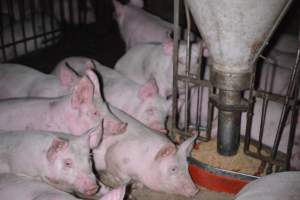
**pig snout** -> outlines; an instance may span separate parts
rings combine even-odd
[[[183,186],[183,194],[187,197],[192,197],[196,195],[199,191],[199,190],[195,184],[186,184],[184,185]]]
[[[108,119],[104,119],[104,129],[106,130],[111,134],[119,134],[124,133],[127,129],[127,123],[122,122],[118,122],[114,120]]]
[[[90,196],[96,194],[99,188],[99,186],[98,186],[95,178],[92,174],[91,176],[79,176],[76,181],[75,185],[79,192],[83,193],[85,195]]]
[[[84,194],[90,196],[96,194],[99,188],[99,186],[97,185],[93,185],[95,186],[92,186],[84,191]]]
[[[167,131],[162,125],[159,121],[154,121],[156,122],[152,122],[149,126],[150,128],[162,133],[167,133]]]

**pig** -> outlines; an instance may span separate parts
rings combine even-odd
[[[67,133],[71,133],[75,135],[79,135],[97,124],[103,120],[104,136],[123,133],[125,130],[127,125],[121,121],[109,111],[107,105],[101,97],[98,80],[93,71],[89,70],[86,75],[81,78],[71,93],[61,97],[51,98],[28,98],[8,99],[0,101],[0,129],[11,130],[38,130],[61,131]]]
[[[155,42],[164,42],[173,39],[169,36],[172,32],[173,25],[170,23],[156,16],[149,13],[141,8],[142,4],[139,2],[143,1],[131,1],[126,5],[122,5],[118,0],[113,0],[113,3],[115,11],[114,15],[117,22],[118,22],[118,26],[122,37],[125,42],[127,50],[134,46],[138,44],[144,43]]]
[[[151,79],[142,85],[138,84],[123,76],[119,73],[109,68],[102,65],[98,62],[84,57],[70,57],[65,59],[58,63],[53,73],[55,73],[61,68],[66,67],[64,63],[68,63],[72,68],[80,74],[82,74],[87,68],[91,68],[95,67],[95,70],[101,75],[104,87],[103,88],[104,96],[109,103],[118,108],[124,111],[146,125],[151,128],[166,133],[165,124],[166,118],[169,112],[171,105],[171,101],[163,98],[158,95],[158,89],[155,80]]]
[[[3,42],[2,46],[7,46],[4,48],[5,54],[1,50],[0,57],[0,62],[8,61],[19,56],[21,56],[39,49],[47,47],[47,45],[54,44],[58,42],[58,38],[61,36],[61,32],[59,24],[55,20],[51,20],[47,15],[43,17],[39,15],[34,15],[33,18],[27,18],[23,21],[17,21],[13,23],[13,27],[9,26],[4,27],[2,32],[3,36]],[[20,41],[27,38],[32,38],[27,40],[26,39],[26,44]],[[19,42],[15,45],[12,45],[13,42]],[[24,30],[25,37],[23,34],[23,24],[24,26]],[[53,34],[47,34],[51,31],[53,31]],[[46,34],[46,36],[41,36],[41,34]],[[34,20],[34,27],[32,21]]]
[[[300,198],[300,172],[292,171],[288,172],[284,172],[276,173],[269,175],[263,177],[249,183],[235,196],[235,200],[278,200],[282,199],[289,200],[295,200]]]
[[[138,183],[147,187],[155,191],[183,195],[189,197],[193,196],[199,191],[193,182],[188,171],[188,166],[187,157],[192,149],[195,136],[188,139],[178,146],[174,145],[166,136],[146,127],[123,112],[111,106],[110,108],[112,112],[128,123],[127,129],[125,133],[104,139],[99,147],[93,150],[93,155],[95,162],[95,168],[101,175],[106,174],[114,184],[122,184],[131,182]]]
[[[49,185],[42,182],[36,180],[32,180],[21,176],[17,176],[12,174],[0,174],[0,200],[20,200],[18,199],[26,200],[80,200],[70,194],[69,194],[52,187]],[[114,189],[103,196],[98,200],[123,200],[125,193],[125,186],[121,186],[115,189]]]
[[[150,43],[161,43],[169,41],[172,41],[173,31],[173,24],[161,18],[146,11],[142,8],[144,4],[143,0],[130,0],[127,5],[122,5],[118,0],[113,0],[114,10],[115,8],[114,17],[118,24],[119,29],[122,37],[126,45],[127,50],[139,44]],[[190,32],[190,40],[194,42],[197,40],[199,40],[193,32]],[[181,34],[184,38],[182,39],[187,39],[187,30],[180,30]]]
[[[75,191],[88,195],[94,195],[98,190],[96,178],[92,171],[92,164],[90,160],[90,148],[94,148],[98,146],[102,134],[91,129],[80,136],[75,136],[58,132],[36,131],[7,131],[1,130],[0,133],[1,138],[0,143],[0,173],[11,173],[21,175],[45,182],[59,189],[70,192]]]
[[[80,78],[71,70],[67,68],[63,68],[58,72],[58,76],[51,75],[45,74],[34,69],[23,65],[15,64],[0,64],[0,99],[6,98],[23,97],[56,97],[63,96],[72,92],[73,86],[77,84]]]
[[[162,44],[142,44],[130,49],[126,54],[119,59],[115,65],[114,69],[130,79],[138,83],[143,84],[153,76],[157,83],[159,92],[160,95],[166,98],[172,94],[173,70],[173,42],[166,42]],[[196,73],[198,68],[200,56],[200,43],[195,43],[191,45],[191,56],[190,65],[191,73],[194,74]],[[179,46],[178,73],[182,75],[186,74],[185,73],[186,57],[186,42],[180,42]],[[182,90],[184,85],[178,85],[179,89]]]

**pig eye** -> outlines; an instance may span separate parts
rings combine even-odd
[[[100,113],[97,111],[95,111],[91,114],[93,114],[93,116],[100,116]]]
[[[170,168],[170,172],[173,174],[177,173],[178,169],[178,167],[176,166],[174,166]]]
[[[64,162],[64,166],[67,168],[72,168],[73,167],[73,163],[71,159],[65,159]]]

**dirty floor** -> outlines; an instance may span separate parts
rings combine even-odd
[[[155,192],[151,191],[148,189],[139,189],[133,192],[132,196],[135,197],[132,199],[139,200],[184,200],[188,199],[197,200],[230,200],[234,199],[234,195],[232,195],[224,193],[220,193],[208,190],[204,188],[201,188],[199,193],[194,197],[193,198],[189,198],[177,195],[169,195]]]

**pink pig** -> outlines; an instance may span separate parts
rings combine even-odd
[[[48,75],[29,67],[17,64],[0,64],[0,98],[2,99],[6,98],[25,97],[56,97],[63,96],[70,93],[75,85],[77,84],[80,78],[71,70],[67,68],[62,68],[59,72],[58,77],[53,75]]]
[[[162,44],[143,44],[135,47],[131,49],[122,57],[118,61],[115,66],[115,70],[119,72],[130,79],[140,84],[145,84],[152,76],[156,81],[158,86],[159,94],[164,97],[168,97],[172,94],[173,70],[173,42],[166,42]],[[191,72],[195,74],[197,70],[199,63],[200,56],[200,52],[199,48],[201,44],[200,43],[196,43],[191,45],[191,61],[190,59]],[[179,49],[178,70],[179,74],[183,75],[185,74],[186,56],[186,42],[180,42]],[[179,89],[183,89],[183,85],[179,85]],[[204,53],[207,55],[207,52]]]
[[[109,103],[118,108],[129,114],[149,127],[162,132],[166,132],[165,128],[165,124],[166,118],[170,110],[171,102],[163,98],[158,95],[158,89],[155,80],[151,79],[146,82],[142,85],[136,83],[130,80],[123,76],[119,73],[109,68],[102,65],[98,62],[84,57],[69,57],[60,62],[56,67],[53,73],[57,73],[61,68],[66,68],[65,63],[67,63],[76,71],[81,74],[88,68],[94,68],[101,76],[103,81],[104,89],[103,87],[104,96]]]
[[[79,135],[98,124],[103,120],[104,136],[111,134],[116,134],[124,132],[126,128],[126,124],[122,122],[118,119],[108,110],[107,105],[101,98],[98,79],[93,71],[88,71],[86,75],[80,80],[74,88],[71,94],[65,96],[54,98],[10,99],[0,101],[0,128],[6,130],[44,130],[59,131]]]
[[[90,148],[95,148],[100,141],[101,133],[91,130],[80,137],[56,132],[36,131],[0,131],[1,140],[0,141],[0,157],[1,161],[0,166],[0,173],[10,173],[22,175],[32,179],[43,181],[55,187],[68,192],[77,191],[86,195],[92,195],[96,193],[98,189],[96,178],[92,171],[92,165],[90,161]]]
[[[289,172],[284,172],[271,174],[258,179],[246,185],[235,197],[236,200],[277,200],[281,199],[290,200],[295,200],[300,198],[300,172],[291,171]]]
[[[119,116],[121,120],[127,121],[128,125],[126,133],[104,139],[101,145],[93,151],[95,162],[95,167],[97,171],[101,172],[100,174],[106,173],[111,180],[118,184],[128,183],[132,181],[135,183],[139,183],[155,191],[184,195],[188,197],[194,196],[198,190],[192,180],[188,171],[188,167],[187,156],[189,156],[195,137],[190,138],[178,146],[175,145],[164,135],[147,128],[137,121],[121,111],[113,107],[111,107],[112,112]]]
[[[130,3],[126,5],[122,5],[119,1],[113,0],[113,4],[115,9],[115,18],[118,23],[119,28],[121,33],[121,35],[126,44],[126,48],[129,49],[137,44],[153,42],[163,42],[171,40],[170,35],[172,32],[173,25],[170,23],[142,9],[143,1],[141,0],[130,1]]]
[[[22,199],[23,200],[80,200],[77,198],[68,193],[58,190],[54,188],[49,185],[35,180],[31,180],[21,176],[17,176],[10,174],[0,174],[0,188],[6,188],[1,190],[0,191],[0,200],[18,200]],[[125,193],[125,186],[121,186],[112,190],[100,198],[98,200],[123,200]]]

